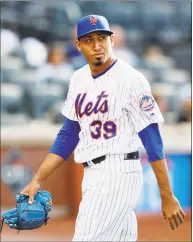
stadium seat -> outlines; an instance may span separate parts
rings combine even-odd
[[[17,50],[18,50],[20,46],[19,37],[16,33],[8,29],[1,29],[1,37],[0,35],[1,41],[1,58],[12,54],[13,53]],[[3,11],[3,10],[4,9],[0,10]]]
[[[156,81],[156,77],[154,75],[152,71],[144,68],[138,68],[137,70],[143,74],[148,81],[150,83]]]
[[[176,11],[177,9],[176,14],[176,21],[178,25],[179,26],[183,28],[184,28],[188,27],[190,30],[191,33],[192,17],[192,1],[176,1]]]
[[[20,70],[23,66],[23,62],[21,58],[20,57],[12,56],[4,56],[2,57],[1,58],[1,67],[2,69],[11,70]]]
[[[180,43],[185,42],[187,38],[187,34],[185,34],[184,29],[177,27],[166,27],[168,28],[164,28],[157,33],[158,41],[160,44],[165,45],[172,44],[176,44]]]
[[[177,116],[177,115],[174,113],[178,111],[177,108],[177,103],[178,98],[176,94],[177,86],[173,84],[167,83],[153,83],[151,84],[152,90],[152,92],[155,98],[157,96],[158,101],[158,105],[167,123],[171,123],[174,122]]]
[[[176,68],[170,68],[172,69],[168,69],[164,70],[160,73],[162,82],[164,82],[176,84],[183,84],[191,81],[191,78],[189,72],[185,70]]]
[[[134,45],[140,45],[144,40],[145,38],[145,34],[144,33],[141,29],[137,28],[139,29],[130,28],[132,29],[128,29],[127,33],[126,31],[127,41],[129,46]]]
[[[1,86],[1,112],[7,112],[5,111],[12,113],[19,113],[23,111],[22,106],[23,90],[20,86],[13,84],[8,84],[2,83]]]
[[[1,125],[4,126],[10,126],[15,125],[13,126],[17,125],[19,126],[29,123],[30,120],[28,116],[23,113],[13,114],[7,112],[3,112],[2,114],[1,112]]]
[[[144,60],[145,66],[149,68],[161,68],[159,69],[171,68],[175,67],[175,60],[171,57],[164,56],[160,56],[160,58],[154,59],[152,61],[150,60]]]
[[[176,46],[172,48],[171,47],[168,54],[173,58],[175,59],[177,69],[178,68],[183,69],[188,71],[191,72],[192,68],[192,48],[191,44],[185,44],[180,46]]]
[[[49,1],[49,5],[48,3],[51,21],[50,29],[49,30],[52,35],[55,38],[57,36],[63,39],[64,38],[68,38],[71,30],[70,29],[76,24],[78,20],[82,15],[81,11],[76,1],[70,1],[66,3],[64,2],[66,1],[59,1],[56,5],[55,1],[53,5],[52,1]]]
[[[142,8],[141,11],[141,18],[143,22],[143,27],[142,27],[145,32],[145,34],[147,37],[147,39],[158,39],[157,34],[161,30],[166,27],[173,26],[174,22],[173,20],[175,15],[175,10],[172,5],[169,1],[141,1]]]
[[[58,124],[62,124],[64,121],[64,117],[61,112],[64,105],[64,100],[59,100],[61,101],[58,101],[51,106],[48,112],[48,118],[51,123]]]
[[[1,70],[3,81],[3,82],[7,83],[9,82],[11,83],[13,79],[17,76],[17,73],[21,70],[23,66],[23,62],[21,58],[20,57],[10,56],[5,56],[1,58]]]
[[[36,86],[29,94],[30,99],[32,106],[32,116],[35,118],[43,118],[44,116],[44,115],[54,103],[60,100],[64,100],[63,94],[63,90],[62,90],[60,85],[54,84],[43,84]]]
[[[167,96],[171,96],[171,95],[175,94],[175,87],[176,89],[175,85],[174,85],[170,83],[152,83],[152,91],[158,94],[159,95]]]
[[[41,3],[37,2],[35,2],[29,1],[28,4],[25,5],[23,11],[23,16],[25,24],[27,24],[27,25],[40,30],[43,31],[44,31],[49,28],[48,23],[46,17],[46,9]]]
[[[35,74],[34,70],[29,69],[25,68],[26,69],[20,69],[22,70],[18,71],[16,76],[12,77],[11,83],[12,81],[12,83],[20,85],[23,89],[27,90],[29,89],[33,89],[36,84],[35,75]]]
[[[92,10],[95,9],[95,14],[106,16],[111,24],[116,24],[121,25],[125,28],[138,28],[141,23],[140,13],[139,2],[137,1],[124,1],[120,4],[119,2],[113,1],[109,4],[109,2],[107,1],[102,1],[104,2],[98,1],[86,1],[88,2],[82,1],[81,0],[79,4],[81,9],[85,16],[86,15],[90,14],[94,11]]]
[[[44,43],[33,37],[28,37],[21,40],[21,48],[23,52],[23,55],[25,66],[29,68],[37,68],[46,63],[48,55],[46,46]]]
[[[161,82],[162,80],[161,75],[164,70],[170,68],[174,68],[175,66],[175,60],[173,58],[165,56],[164,56],[162,57],[161,57],[156,60],[151,60],[153,61],[148,60],[144,60],[144,67],[151,71],[153,75],[154,79],[153,81],[156,82]]]
[[[67,79],[52,78],[48,78],[45,80],[40,81],[40,83],[36,85],[41,85],[41,83],[46,84],[56,84],[61,87],[61,90],[63,94],[63,98],[66,99],[69,87],[69,82],[71,82]]]

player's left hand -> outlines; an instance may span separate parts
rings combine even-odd
[[[164,217],[164,221],[169,223],[172,230],[176,229],[178,227],[184,222],[185,214],[180,205],[177,199],[174,195],[168,195],[170,196],[162,197],[162,212]]]

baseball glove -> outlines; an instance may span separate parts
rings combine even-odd
[[[3,213],[2,218],[2,223],[1,230],[4,222],[9,225],[10,228],[18,230],[29,230],[36,229],[42,226],[47,224],[47,220],[49,219],[48,214],[50,211],[52,207],[52,198],[51,194],[47,191],[38,191],[34,197],[34,201],[32,205],[28,204],[28,202],[29,196],[21,194],[17,194],[15,198],[16,198],[16,208],[14,208]]]

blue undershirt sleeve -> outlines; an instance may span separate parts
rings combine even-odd
[[[65,160],[67,160],[76,147],[79,141],[79,137],[80,127],[79,123],[77,121],[73,121],[65,117],[64,119],[64,123],[57,136],[49,151],[51,153],[58,155],[64,159]]]
[[[153,123],[151,124],[138,133],[139,136],[147,153],[148,159],[149,162],[153,162],[157,160],[161,160],[166,158],[165,157],[163,145],[162,139],[160,134],[159,127],[157,123]]]

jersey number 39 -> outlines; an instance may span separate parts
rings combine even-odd
[[[96,129],[93,131],[92,132],[91,130],[91,135],[93,139],[97,139],[101,138],[102,135],[105,139],[113,138],[111,137],[116,136],[117,128],[116,124],[112,121],[107,121],[103,123],[99,120],[96,120],[94,121],[90,124],[91,128],[92,131],[92,126],[93,127]]]

